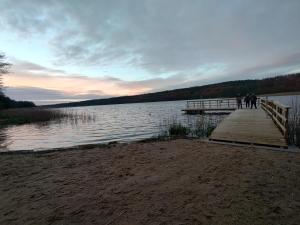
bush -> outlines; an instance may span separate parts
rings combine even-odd
[[[206,137],[208,137],[212,134],[213,130],[217,127],[213,126],[208,126],[206,132]]]
[[[171,124],[171,126],[169,128],[169,135],[172,136],[186,136],[190,133],[190,129],[186,127],[179,123],[174,123],[176,124]]]
[[[161,136],[165,139],[172,137],[209,137],[214,129],[215,129],[217,125],[224,117],[225,116],[199,115],[201,116],[193,117],[188,117],[186,121],[183,121],[179,120],[175,117],[173,117],[169,119],[165,119],[161,125],[160,126],[160,135],[158,136]]]

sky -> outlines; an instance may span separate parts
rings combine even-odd
[[[45,104],[146,93],[234,80],[263,78],[289,73],[300,72],[300,0],[230,0],[226,1],[212,0],[54,0],[0,0],[1,11],[0,16],[0,52],[4,53],[11,64],[10,73],[4,76],[5,93],[13,99],[33,101],[37,104]]]

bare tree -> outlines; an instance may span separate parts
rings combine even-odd
[[[0,95],[3,95],[2,88],[3,88],[2,77],[3,74],[8,73],[8,69],[10,65],[10,64],[5,61],[5,55],[1,53],[0,54]]]

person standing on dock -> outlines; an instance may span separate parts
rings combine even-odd
[[[256,106],[257,99],[256,95],[253,93],[250,98],[251,102],[251,109],[252,109],[254,105],[255,109],[257,109],[257,104]]]
[[[244,101],[247,109],[248,108],[250,107],[250,94],[249,93],[245,96]]]
[[[237,105],[238,109],[242,109],[242,98],[239,93],[236,100],[237,100]]]

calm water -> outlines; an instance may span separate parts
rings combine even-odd
[[[0,137],[1,151],[28,150],[39,150],[55,148],[68,147],[79,145],[99,143],[105,143],[113,141],[125,142],[153,137],[161,133],[169,122],[171,120],[177,120],[191,126],[198,120],[201,119],[201,115],[188,115],[182,114],[181,110],[185,107],[186,101],[174,101],[170,102],[143,103],[99,106],[82,107],[62,109],[62,110],[80,114],[85,113],[91,115],[95,119],[91,121],[65,121],[61,123],[56,122],[52,122],[46,125],[31,125],[11,126],[0,130]],[[291,104],[292,96],[279,96],[275,97],[268,98],[278,100],[287,105]],[[216,119],[219,121],[225,116],[205,116],[215,123]]]
[[[40,150],[52,148],[68,147],[72,146],[97,143],[105,143],[113,141],[125,142],[134,140],[138,140],[152,137],[159,134],[163,128],[162,127],[172,119],[180,121],[188,124],[197,117],[184,115],[180,111],[185,107],[186,101],[177,101],[175,102],[165,102],[147,103],[127,104],[98,106],[67,108],[62,110],[69,112],[81,114],[85,113],[92,116],[95,120],[87,121],[78,120],[77,123],[70,121],[65,121],[61,123],[55,122],[45,125],[33,125],[11,126],[2,130],[2,150]]]

